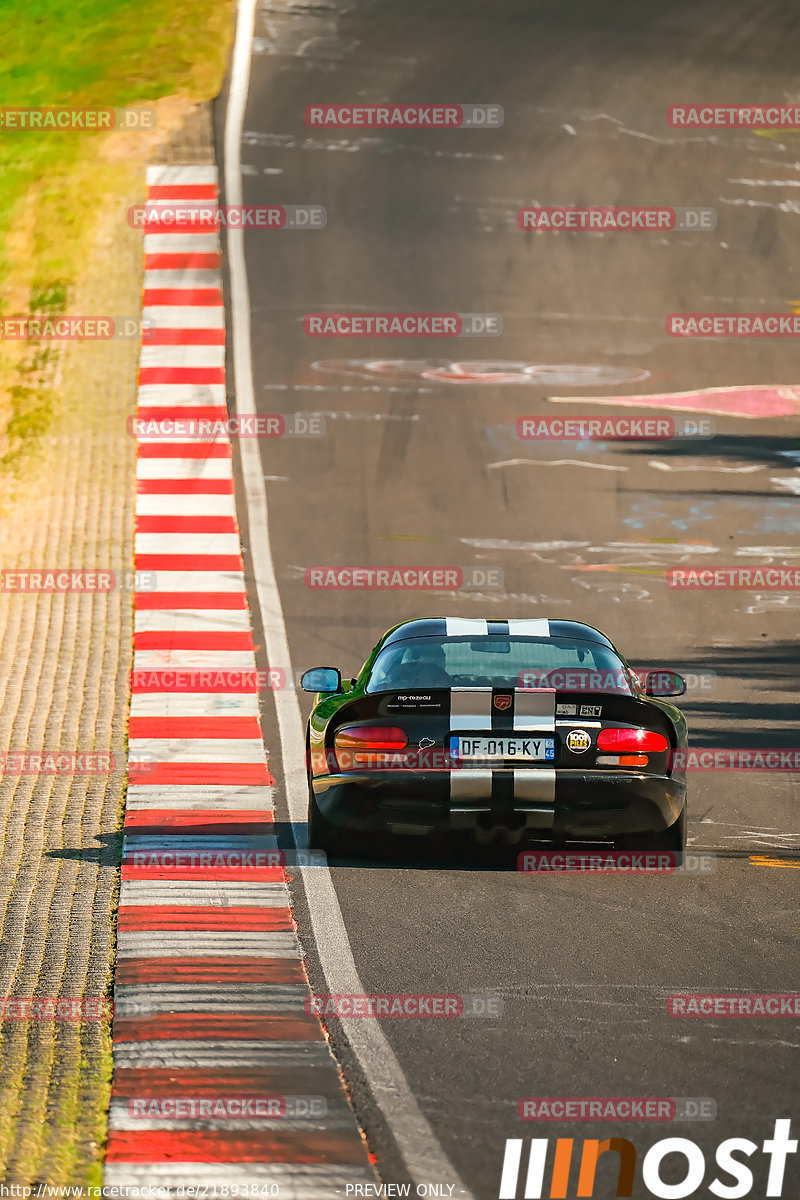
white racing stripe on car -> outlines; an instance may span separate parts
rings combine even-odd
[[[448,617],[445,619],[446,629],[446,636],[464,636],[468,635],[481,636],[488,636],[488,622],[485,620],[454,617]]]
[[[514,710],[513,725],[514,731],[530,731],[554,733],[555,727],[555,691],[538,691],[523,689],[514,689]]]
[[[554,819],[555,769],[537,767],[530,769],[513,769],[514,785],[514,799],[525,802],[525,811],[531,814],[530,825],[545,828],[552,827]],[[514,689],[513,732],[536,732],[555,736],[555,691],[538,691]],[[491,688],[453,688],[451,695],[450,732],[492,729],[492,702],[493,692]],[[480,801],[490,804],[492,799],[493,769],[461,768],[450,771],[450,804]],[[497,771],[509,770],[498,765]]]
[[[457,732],[463,730],[492,730],[492,688],[451,688],[450,695],[450,732]]]
[[[538,828],[553,828],[555,812],[555,787],[556,773],[554,769],[535,768],[531,769],[513,769],[513,793],[516,810],[529,814],[528,825]],[[450,806],[469,803],[469,808],[459,811],[458,807],[451,807],[451,824],[455,827],[465,824],[463,818],[476,811],[490,810],[492,800],[493,771],[484,769],[459,769],[450,772]],[[484,801],[483,807],[478,809],[474,802]]]
[[[524,636],[551,637],[549,619],[545,618],[538,618],[536,619],[509,619],[508,623],[509,627],[509,632],[511,636]]]
[[[492,789],[492,771],[484,769],[458,769],[450,772],[450,800],[455,803],[471,800],[490,800]]]
[[[540,769],[522,770],[514,770],[514,801],[525,801],[526,812],[530,810],[530,804],[542,806],[534,810],[540,813],[542,820],[534,823],[543,827],[552,827],[554,821],[555,805],[555,789],[556,773],[554,769]]]

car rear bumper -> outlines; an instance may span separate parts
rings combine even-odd
[[[344,831],[420,836],[451,833],[473,835],[480,839],[499,831],[511,842],[545,839],[612,839],[622,835],[660,833],[676,823],[685,803],[685,782],[679,778],[621,771],[541,770],[531,771],[500,770],[491,772],[474,772],[452,784],[448,772],[371,772],[319,776],[313,780],[314,799],[322,815],[331,826]]]

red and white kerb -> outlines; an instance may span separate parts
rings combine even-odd
[[[276,844],[271,777],[262,739],[257,691],[225,684],[245,672],[257,679],[235,505],[230,441],[224,427],[214,440],[142,441],[138,446],[135,555],[137,569],[155,573],[155,587],[135,595],[134,675],[130,725],[130,773],[124,832],[115,989],[114,1070],[105,1186],[160,1186],[176,1197],[180,1188],[220,1185],[276,1185],[284,1196],[332,1195],[351,1183],[375,1182],[368,1157],[318,1018],[303,1011],[310,993],[292,915],[284,869],[267,864]],[[141,349],[137,418],[226,417],[225,334],[218,233],[176,231],[144,234],[145,267],[143,317],[149,324]],[[213,201],[219,199],[215,167],[164,167],[148,170],[148,202]],[[187,1110],[170,1099],[265,1096],[285,1097],[285,1115],[270,1121],[237,1117],[218,1120],[169,1115]],[[290,1097],[324,1097],[327,1115],[322,1121],[295,1116]],[[197,687],[168,691],[158,671],[197,671]],[[223,682],[209,688],[210,671]],[[162,1102],[136,1106],[140,1097]]]

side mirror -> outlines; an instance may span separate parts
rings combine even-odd
[[[646,695],[665,698],[683,695],[687,689],[686,681],[676,672],[664,670],[646,672],[643,682],[643,690]]]
[[[333,694],[341,691],[342,683],[340,671],[336,668],[326,667],[317,667],[307,671],[301,676],[300,685],[303,690],[308,692]]]

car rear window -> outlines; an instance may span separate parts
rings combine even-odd
[[[370,692],[404,689],[410,687],[554,687],[560,691],[604,691],[631,696],[632,690],[624,664],[612,650],[602,644],[555,638],[514,638],[490,635],[478,638],[461,637],[447,638],[428,637],[412,638],[391,644],[381,651],[374,662],[366,690]]]

